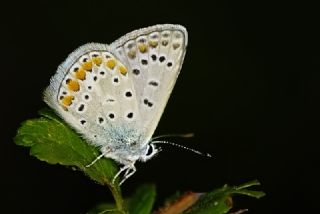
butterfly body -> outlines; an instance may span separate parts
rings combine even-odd
[[[135,172],[134,164],[138,160],[145,161],[155,155],[158,151],[150,140],[159,121],[181,68],[187,44],[187,32],[183,26],[166,24],[153,26],[134,31],[122,37],[110,45],[91,43],[82,46],[69,55],[65,62],[60,65],[56,73],[52,78],[49,87],[45,90],[44,99],[58,114],[91,144],[100,148],[102,154],[97,158],[106,157],[111,158],[124,166],[120,172],[125,171],[125,179]]]

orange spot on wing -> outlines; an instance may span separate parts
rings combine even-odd
[[[97,65],[98,66],[100,66],[102,62],[102,58],[100,57],[93,57],[92,59],[93,63]]]
[[[121,65],[120,67],[119,65],[119,70],[122,75],[126,75],[127,73],[127,68],[125,66]]]
[[[157,47],[158,43],[158,41],[149,41],[149,45],[153,48]]]
[[[82,68],[85,70],[90,71],[92,70],[93,64],[91,60],[90,60],[88,61],[87,61],[82,64]]]
[[[139,51],[142,53],[143,53],[147,52],[148,48],[149,47],[145,44],[140,44],[138,47]]]
[[[86,73],[84,69],[81,68],[77,70],[75,74],[76,78],[80,80],[85,80],[86,76]]]
[[[116,65],[116,60],[114,59],[110,59],[106,62],[106,66],[110,69],[113,70]]]
[[[77,82],[79,81],[73,80],[69,80],[68,82],[67,80],[68,89],[72,91],[79,91],[80,87],[79,83]]]
[[[70,106],[72,103],[74,99],[74,96],[70,96],[72,95],[63,97],[61,101],[62,105],[66,106]]]

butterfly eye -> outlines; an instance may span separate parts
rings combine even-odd
[[[146,153],[145,154],[143,158],[142,156],[143,161],[146,161],[150,159],[157,153],[158,153],[158,151],[153,144],[149,144],[146,149]]]
[[[148,145],[147,150],[146,156],[149,157],[153,152],[153,146]]]

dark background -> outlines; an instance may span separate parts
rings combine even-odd
[[[164,198],[179,190],[207,191],[227,183],[236,185],[253,179],[259,179],[267,196],[259,200],[243,197],[236,201],[236,207],[249,208],[250,213],[315,213],[319,181],[319,123],[320,115],[319,32],[319,14],[316,5],[282,4],[269,2],[215,1],[208,3],[197,1],[86,1],[39,3],[12,1],[1,6],[1,33],[3,37],[1,48],[1,105],[2,109],[1,130],[1,193],[5,198],[0,201],[3,213],[84,213],[97,203],[112,199],[108,190],[87,179],[81,172],[75,172],[59,165],[50,165],[29,156],[28,149],[16,146],[12,140],[20,123],[27,119],[37,117],[37,111],[46,106],[42,100],[42,91],[48,84],[58,65],[77,47],[88,42],[110,43],[122,35],[135,29],[161,23],[176,23],[184,25],[189,33],[189,46],[181,74],[155,134],[195,132],[196,138],[183,140],[175,139],[177,143],[211,153],[214,157],[210,159],[170,147],[148,163],[136,165],[139,171],[123,185],[124,194],[129,195],[140,183],[153,182],[158,186],[158,207]]]

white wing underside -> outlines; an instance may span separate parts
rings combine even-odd
[[[154,132],[160,119],[179,74],[185,54],[188,39],[186,29],[179,25],[168,25],[158,25],[134,31],[122,37],[111,44],[110,47],[119,59],[129,66],[132,71],[135,69],[140,69],[140,75],[135,75],[131,72],[133,83],[138,98],[141,121],[141,127],[145,132],[147,138],[150,139]],[[145,43],[147,46],[147,51],[143,52],[139,51],[139,44],[142,48]],[[136,57],[133,58],[129,51],[136,49]],[[141,64],[142,60],[147,60],[147,65]],[[153,106],[148,108],[148,104]],[[161,63],[160,58],[164,59]],[[159,84],[156,86],[152,85],[154,84]],[[149,103],[145,103],[147,99]]]
[[[146,141],[150,139],[160,119],[180,71],[185,53],[187,42],[187,31],[180,25],[157,25],[134,31],[120,38],[109,46],[101,44],[92,43],[84,45],[73,52],[59,67],[57,72],[51,80],[51,84],[44,93],[45,101],[68,123],[93,144],[99,146],[108,139],[113,137],[114,130],[119,130],[127,135],[132,134],[134,139],[135,132],[130,134],[130,130],[140,130]],[[92,62],[90,70],[88,62]],[[96,133],[104,133],[101,137]],[[116,61],[113,67],[112,60]]]

